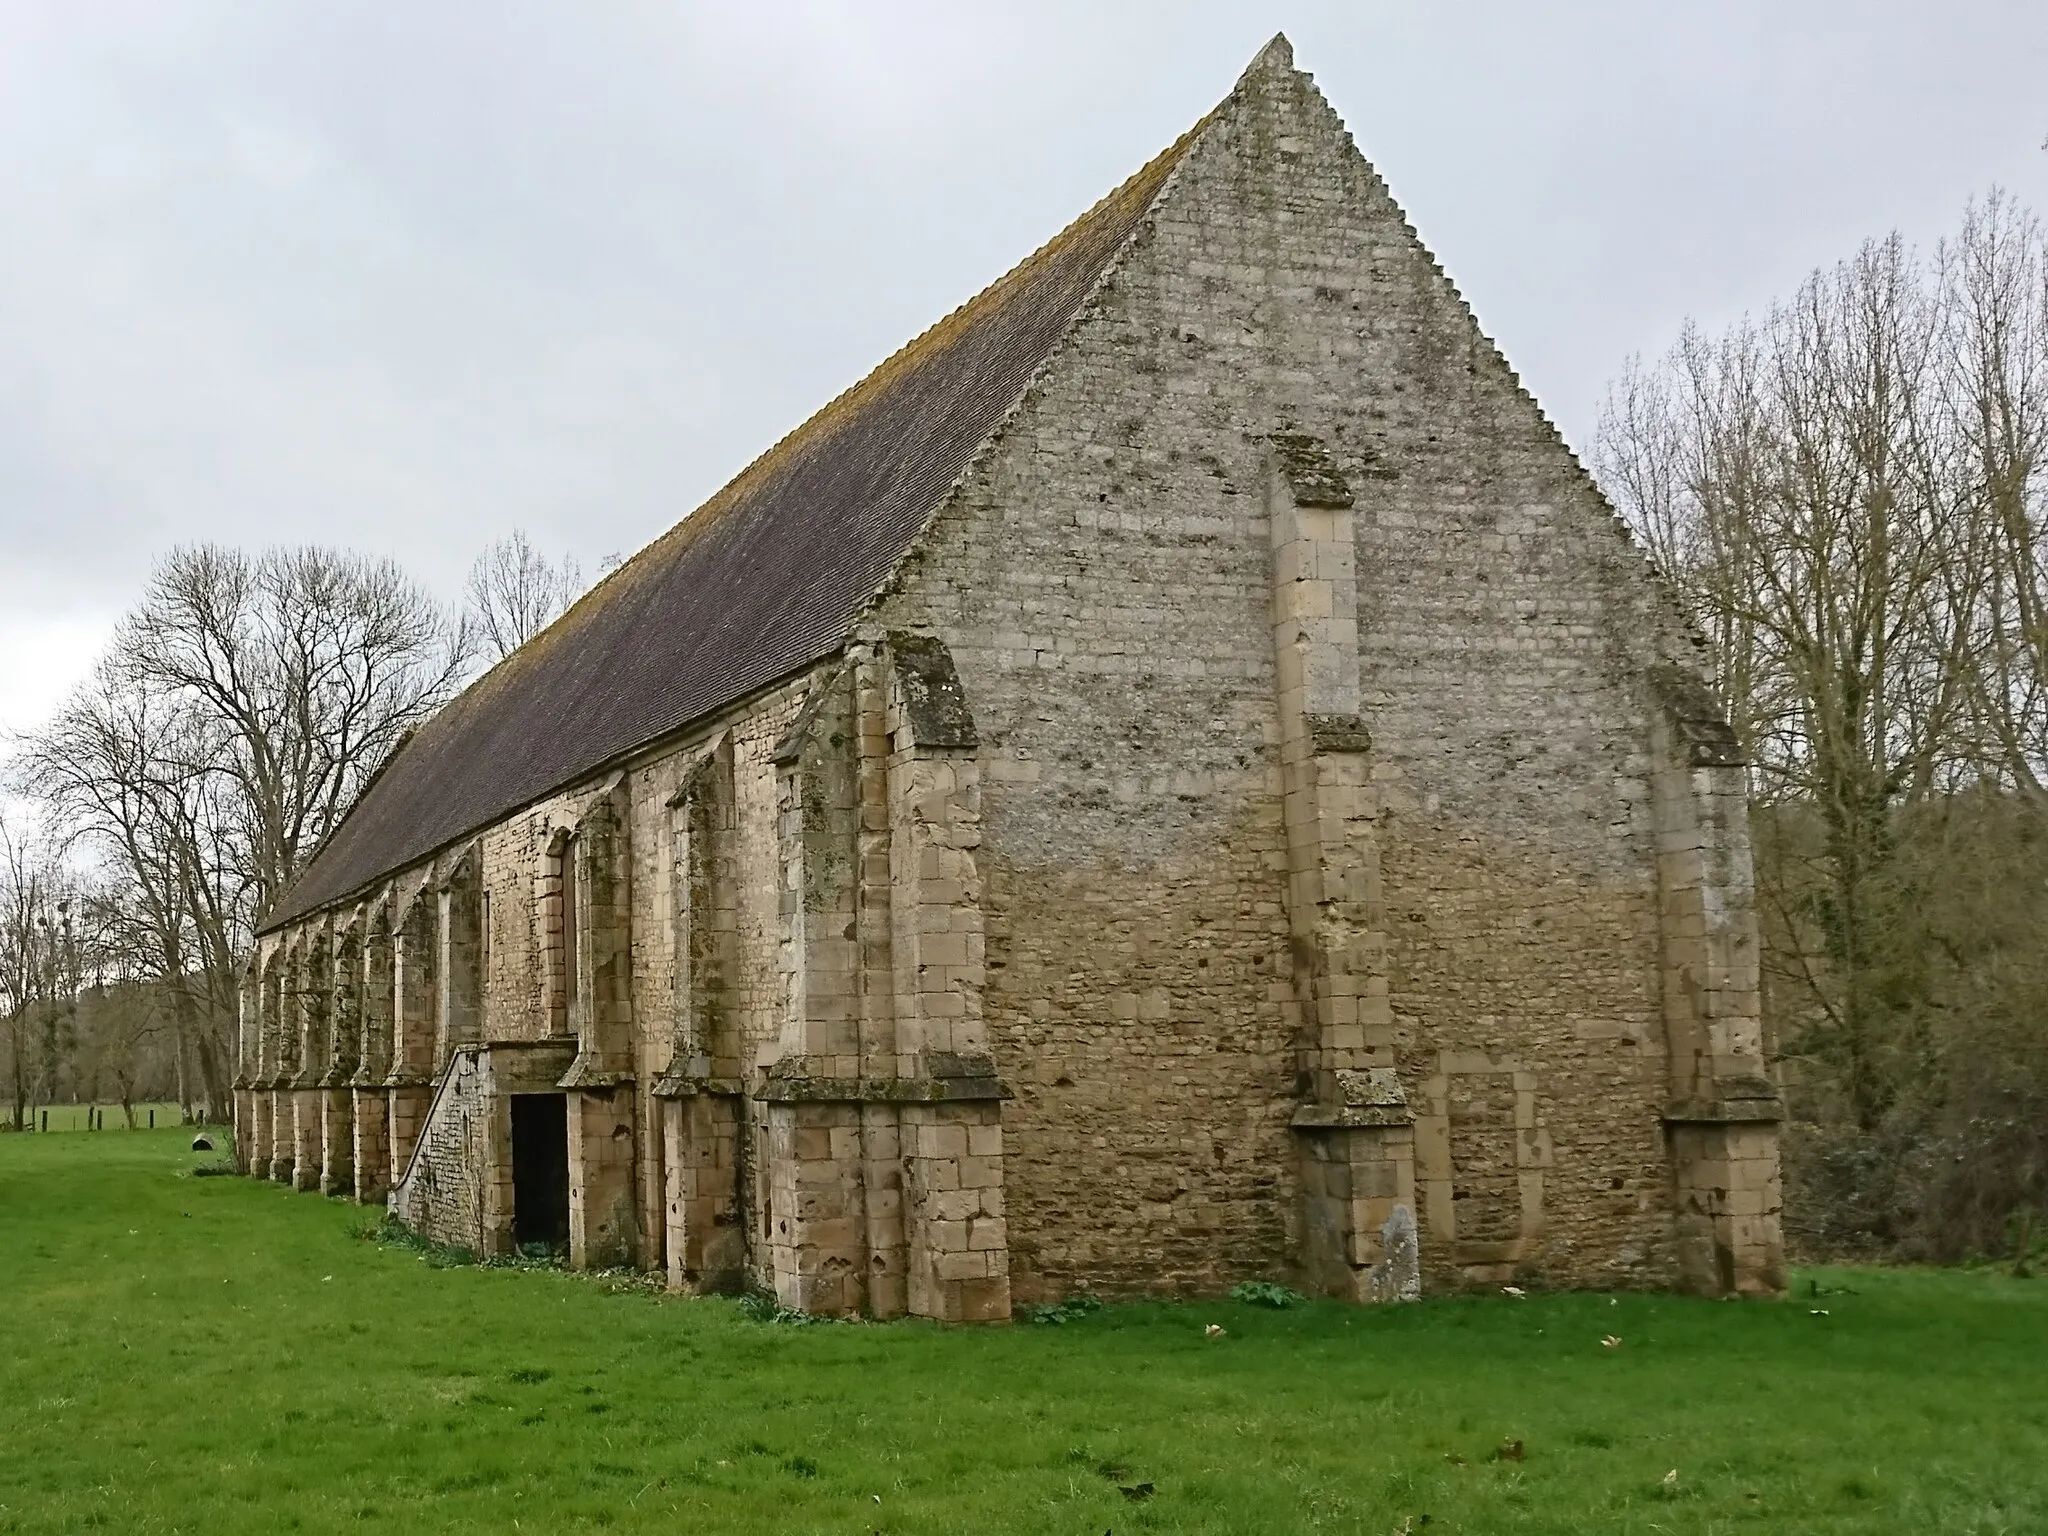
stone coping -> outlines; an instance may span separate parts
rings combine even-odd
[[[649,1090],[655,1097],[669,1099],[703,1096],[738,1098],[745,1096],[745,1085],[740,1079],[686,1071],[671,1071],[658,1078]]]
[[[753,1096],[764,1102],[874,1102],[911,1103],[1003,1100],[1014,1096],[1011,1089],[995,1076],[947,1077],[838,1077],[782,1075],[769,1077]]]
[[[1343,1105],[1305,1104],[1298,1107],[1290,1118],[1290,1126],[1296,1129],[1324,1129],[1411,1126],[1416,1118],[1407,1105]]]
[[[1781,1098],[1753,1098],[1705,1099],[1677,1099],[1666,1103],[1662,1116],[1664,1124],[1710,1124],[1777,1123],[1787,1118]]]
[[[1300,432],[1277,432],[1268,435],[1268,441],[1273,445],[1275,465],[1298,506],[1339,510],[1352,507],[1355,499],[1353,490],[1338,464],[1327,452],[1320,438]]]
[[[564,1090],[586,1089],[607,1090],[632,1084],[636,1079],[633,1071],[603,1068],[596,1059],[579,1054],[561,1077],[556,1086]]]

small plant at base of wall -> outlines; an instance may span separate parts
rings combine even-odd
[[[1307,1299],[1302,1294],[1284,1285],[1267,1281],[1251,1281],[1234,1286],[1228,1293],[1231,1299],[1242,1303],[1277,1309],[1291,1308]]]
[[[1081,1292],[1058,1303],[1033,1306],[1023,1309],[1023,1315],[1035,1324],[1059,1326],[1086,1316],[1101,1309],[1101,1300]]]

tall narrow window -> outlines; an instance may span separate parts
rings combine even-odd
[[[559,875],[561,926],[561,976],[563,1020],[565,1032],[575,1032],[579,1025],[578,1001],[580,974],[580,919],[578,895],[578,869],[581,839],[573,837],[564,841],[560,856]]]
[[[487,981],[491,961],[493,936],[491,894],[487,889],[480,894],[480,955],[484,976]]]

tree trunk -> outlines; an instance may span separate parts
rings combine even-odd
[[[19,1132],[25,1128],[25,1116],[32,1115],[27,1067],[25,1058],[26,1038],[25,1020],[17,1020],[13,1032],[11,1060],[12,1064],[12,1107],[14,1128]]]
[[[187,1071],[187,1032],[182,1014],[184,1009],[174,1010],[173,1029],[173,1040],[177,1098],[180,1106],[182,1124],[193,1124],[192,1104]]]
[[[209,1029],[201,1029],[194,1034],[207,1118],[214,1123],[226,1123],[232,1103],[224,1054],[214,1033]]]

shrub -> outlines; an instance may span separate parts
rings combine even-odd
[[[1230,1290],[1229,1295],[1232,1299],[1243,1303],[1277,1309],[1289,1308],[1305,1300],[1302,1294],[1282,1284],[1268,1281],[1253,1281],[1239,1284]]]
[[[1102,1305],[1100,1300],[1085,1293],[1079,1293],[1058,1303],[1033,1306],[1025,1309],[1025,1315],[1032,1323],[1057,1326],[1076,1320],[1100,1309]]]

